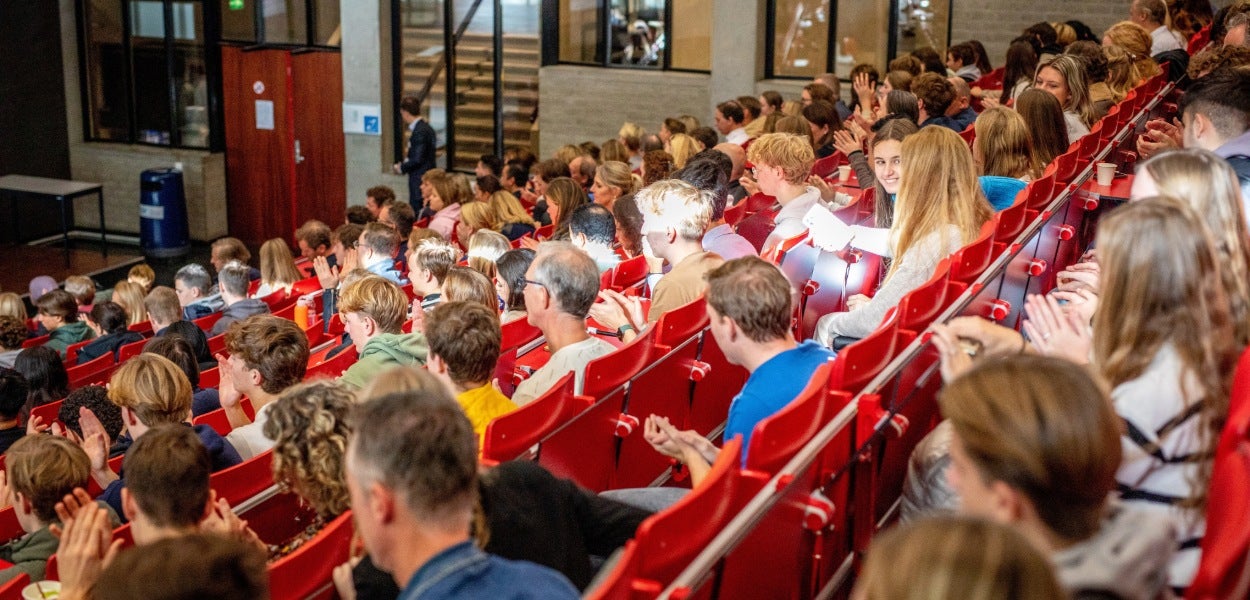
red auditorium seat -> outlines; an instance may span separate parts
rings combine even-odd
[[[1040,212],[1047,209],[1055,197],[1055,192],[1058,185],[1053,174],[1038,179],[1028,184],[1025,189],[1028,209]]]
[[[272,450],[268,450],[237,465],[210,474],[210,488],[217,492],[218,497],[226,499],[232,506],[256,495],[273,485]]]
[[[625,383],[631,377],[642,370],[650,361],[657,327],[650,326],[628,343],[613,352],[592,360],[586,364],[582,395],[594,398],[601,398],[609,392]]]
[[[128,326],[128,330],[138,333],[146,337],[150,337],[153,333],[152,325],[150,321],[143,321],[138,323]]]
[[[22,343],[22,349],[41,346],[50,339],[50,334],[44,334],[46,335],[28,339]]]
[[[31,583],[30,577],[25,573],[20,572],[12,579],[0,586],[0,600],[22,600],[22,589]]]
[[[828,381],[833,363],[825,363],[814,372],[806,387],[785,408],[760,422],[755,426],[748,449],[745,469],[762,473],[771,476],[780,471],[815,435],[832,417],[839,410],[851,401],[851,394],[843,391],[829,392]]]
[[[656,345],[672,348],[695,335],[707,326],[708,320],[705,297],[701,296],[686,304],[664,313],[656,323],[655,328],[657,332]]]
[[[355,347],[349,347],[341,352],[333,358],[316,365],[310,366],[307,370],[305,376],[305,380],[310,380],[316,377],[338,378],[348,368],[355,363],[358,356]]]
[[[845,155],[841,151],[837,151],[832,154],[824,158],[816,160],[812,167],[811,174],[826,179],[837,172],[838,167],[847,163],[848,161]]]
[[[192,425],[207,425],[220,435],[224,437],[231,432],[233,428],[224,409],[220,408],[200,415],[192,419]]]
[[[526,317],[523,316],[512,320],[502,325],[502,343],[501,348],[505,350],[522,346],[536,339],[542,335],[541,330],[529,323]]]
[[[560,379],[550,390],[531,402],[509,413],[493,419],[488,425],[483,438],[482,455],[484,459],[499,462],[515,459],[523,454],[547,435],[575,417],[589,406],[588,399],[573,395],[573,374],[569,373]]]
[[[41,419],[41,423],[46,426],[51,425],[54,421],[58,421],[59,410],[64,400],[58,400],[32,408],[30,414],[31,418],[37,417]]]
[[[954,254],[951,258],[950,276],[952,281],[968,286],[982,274],[995,258],[994,248],[996,221],[992,220],[986,224],[978,238]]]
[[[220,382],[220,374],[219,367],[215,366],[201,371],[199,383],[201,388],[217,388]]]
[[[1250,591],[1250,521],[1245,517],[1250,510],[1250,490],[1245,483],[1250,480],[1250,349],[1242,353],[1233,380],[1228,418],[1218,442],[1210,483],[1206,530],[1202,545],[1201,562],[1197,573],[1185,596],[1186,600],[1221,600],[1227,598],[1245,598]]]
[[[121,363],[140,354],[145,344],[151,340],[147,339],[146,339],[122,345],[118,351],[118,362]]]
[[[942,310],[947,306],[947,297],[950,290],[949,281],[950,258],[940,261],[930,279],[903,296],[896,308],[896,318],[899,328],[917,335],[925,331]]]
[[[220,312],[216,312],[192,321],[197,327],[206,332],[208,332],[213,326],[224,314]]]
[[[1007,244],[1013,243],[1020,234],[1036,218],[1037,213],[1029,209],[1027,201],[1027,191],[1023,190],[1018,194],[1014,204],[998,213],[998,222],[994,237],[995,244],[999,247],[999,251],[1005,248]]]
[[[732,227],[736,226],[747,214],[747,202],[743,201],[731,206],[727,207],[724,212],[724,218],[727,224],[728,224]]]
[[[350,510],[334,519],[311,539],[291,553],[271,563],[268,568],[272,600],[294,600],[329,599],[337,597],[332,580],[333,569],[349,559],[350,545],[354,531]]]
[[[756,193],[744,199],[742,203],[746,206],[747,213],[752,214],[772,209],[777,203],[775,197],[760,193]]]
[[[90,339],[72,344],[67,347],[64,360],[63,361],[67,368],[77,365],[77,359],[80,349],[91,343],[94,339]]]
[[[810,279],[799,291],[807,297],[803,303],[802,324],[802,338],[809,338],[814,334],[819,317],[832,312],[846,311],[846,299],[855,294],[872,294],[881,278],[882,260],[879,256],[856,249],[832,253],[822,253],[817,257]]]
[[[290,295],[297,297],[322,290],[319,279],[314,275],[294,283],[291,290]]]
[[[71,389],[76,389],[83,386],[107,381],[112,371],[116,366],[111,353],[107,353],[86,363],[68,368],[67,372]]]
[[[761,251],[765,242],[775,227],[773,220],[778,212],[770,208],[749,215],[740,221],[736,228],[736,232],[750,242],[757,252]]]
[[[738,470],[741,440],[735,439],[725,444],[702,485],[667,509],[650,517],[639,526],[635,539],[627,543],[628,560],[617,566],[620,570],[612,583],[589,592],[587,597],[596,599],[654,597],[702,550],[765,483],[764,479]]]
[[[647,278],[648,267],[645,256],[641,255],[622,261],[611,269],[610,288],[619,292],[628,288],[637,287],[643,284]]]
[[[889,364],[895,355],[898,347],[899,331],[896,322],[882,326],[867,336],[841,350],[833,362],[829,378],[829,389],[835,391],[842,390],[857,393]]]

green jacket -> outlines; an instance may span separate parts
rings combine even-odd
[[[49,526],[46,525],[40,529],[0,546],[0,558],[15,565],[0,571],[0,583],[5,583],[15,578],[21,573],[26,573],[32,582],[45,580],[47,559],[56,553],[59,545],[59,539],[50,533]],[[105,503],[97,501],[96,505],[107,509],[113,527],[120,526],[120,521],[116,513]]]
[[[63,325],[50,333],[50,338],[44,345],[59,352],[63,359],[65,357],[68,346],[80,342],[90,339],[94,336],[94,332],[89,328],[85,322],[80,320],[76,322]]]
[[[426,362],[428,351],[428,342],[422,333],[400,334],[383,333],[376,336],[368,341],[356,363],[346,370],[339,380],[344,384],[358,389],[363,387],[380,373],[391,366],[423,366]]]

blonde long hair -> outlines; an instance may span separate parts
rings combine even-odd
[[[509,192],[500,190],[490,196],[488,202],[495,215],[499,229],[508,224],[519,223],[537,227],[537,224],[529,213],[527,213],[515,196]]]
[[[976,518],[949,516],[927,518],[897,526],[874,540],[866,555],[864,565],[851,597],[855,600],[996,600],[1004,598],[1023,600],[1048,600],[1067,596],[1056,579],[1050,560],[1020,533],[1011,527]]]
[[[1181,380],[1187,406],[1199,406],[1203,452],[1213,452],[1228,411],[1230,381],[1238,350],[1234,342],[1228,300],[1221,285],[1220,266],[1211,236],[1199,216],[1180,201],[1165,197],[1152,197],[1120,207],[1101,221],[1097,234],[1101,278],[1100,307],[1093,320],[1093,361],[1104,378],[1113,387],[1143,376],[1162,346],[1171,344],[1182,363]],[[1204,509],[1212,461],[1204,460],[1185,506]]]
[[[981,169],[981,174],[1016,178],[1029,177],[1036,177],[1041,173],[1042,167],[1033,149],[1031,137],[1024,119],[1015,111],[1006,107],[998,106],[984,111],[974,122],[975,137],[973,144],[973,154]]]
[[[1113,93],[1113,99],[1118,102],[1133,88],[1161,71],[1160,67],[1151,57],[1152,36],[1141,25],[1128,21],[1122,21],[1112,26],[1104,33],[1104,37],[1109,39],[1111,45],[1102,47],[1108,62],[1108,74],[1106,82]]]
[[[1062,107],[1064,111],[1070,111],[1076,114],[1087,127],[1094,123],[1094,107],[1089,95],[1088,85],[1084,74],[1085,68],[1081,59],[1071,55],[1060,55],[1039,64],[1034,78],[1044,68],[1050,68],[1056,70],[1063,78],[1069,94],[1068,103]],[[1069,140],[1070,143],[1076,140]]]
[[[1160,154],[1142,163],[1138,168],[1150,176],[1160,194],[1180,200],[1190,206],[1196,214],[1202,217],[1215,244],[1215,250],[1220,266],[1221,281],[1230,306],[1230,312],[1236,340],[1240,346],[1250,343],[1250,246],[1250,232],[1247,228],[1239,184],[1234,171],[1225,161],[1210,151],[1199,149],[1187,149]]]
[[[262,283],[267,284],[270,288],[275,290],[281,288],[289,290],[295,282],[303,279],[295,265],[294,259],[289,247],[283,239],[275,238],[266,241],[260,248],[260,266]]]
[[[901,181],[896,203],[892,232],[895,236],[893,262],[887,277],[892,276],[903,256],[918,242],[934,232],[942,232],[947,226],[954,225],[959,228],[961,245],[976,239],[983,225],[993,217],[993,210],[982,193],[969,148],[958,134],[946,127],[927,127],[903,139],[901,153]]]
[[[147,312],[144,303],[145,293],[141,284],[128,281],[120,281],[114,286],[112,300],[121,306],[127,312],[127,325],[136,325],[148,320]]]
[[[672,136],[669,143],[671,155],[673,156],[675,166],[679,169],[684,167],[691,157],[700,152],[697,142],[689,135],[683,133]]]

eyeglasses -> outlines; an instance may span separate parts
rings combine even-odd
[[[530,284],[545,288],[546,287],[544,283],[537,281],[526,279],[522,279],[522,282],[524,285],[522,289],[526,286],[530,285]]]

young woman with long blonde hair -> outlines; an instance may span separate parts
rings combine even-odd
[[[1043,167],[1034,151],[1027,124],[1016,111],[1000,106],[985,110],[974,122],[975,137],[972,146],[973,159],[979,170],[982,189],[991,205],[998,211],[1011,206],[1018,192],[1030,181],[1040,175]]]
[[[894,259],[880,287],[872,299],[859,295],[848,299],[848,312],[827,314],[818,321],[816,337],[823,344],[830,347],[837,336],[861,338],[872,332],[881,322],[885,314],[907,293],[931,277],[939,261],[975,239],[985,223],[992,218],[993,210],[982,194],[969,148],[957,133],[946,128],[929,127],[905,138],[901,147],[901,179],[895,204],[894,221],[888,230],[856,227],[857,237],[851,244],[867,251]]]
[[[537,222],[533,218],[522,206],[514,195],[505,191],[500,191],[492,194],[488,202],[495,215],[499,231],[511,240],[515,240],[525,235],[533,233],[538,226]]]
[[[1068,142],[1071,143],[1088,133],[1094,121],[1094,108],[1089,96],[1082,61],[1075,56],[1067,55],[1060,55],[1039,64],[1034,80],[1034,88],[1043,90],[1053,95],[1058,100],[1063,111],[1067,132]]]
[[[1114,100],[1118,102],[1133,88],[1161,71],[1160,67],[1151,57],[1152,38],[1150,33],[1140,25],[1129,21],[1122,21],[1109,28],[1103,35],[1103,50],[1108,62],[1108,74],[1106,83],[1112,91]]]
[[[260,258],[261,283],[254,297],[261,298],[280,289],[289,292],[295,282],[303,279],[296,265],[290,248],[285,241],[279,238],[275,238],[266,241],[260,248]]]

